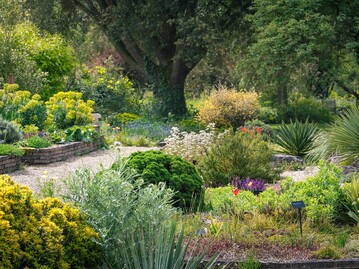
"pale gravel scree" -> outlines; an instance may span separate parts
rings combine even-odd
[[[64,161],[54,163],[46,165],[37,165],[25,166],[20,170],[16,171],[9,174],[15,182],[29,186],[31,190],[38,194],[39,190],[38,181],[44,174],[45,171],[49,178],[64,178],[77,170],[85,167],[94,170],[99,169],[101,165],[107,168],[112,164],[118,155],[124,157],[128,156],[132,153],[138,151],[145,151],[160,148],[154,147],[118,147],[118,150],[114,149],[108,150],[97,150],[86,155],[70,158]]]
[[[132,153],[138,151],[145,151],[160,148],[154,147],[151,148],[147,147],[119,147],[119,150],[111,149],[113,150],[98,150],[87,155],[75,157],[59,162],[46,165],[37,165],[25,166],[20,170],[16,171],[9,174],[15,182],[29,186],[35,193],[39,192],[38,180],[44,175],[45,171],[49,178],[64,178],[77,170],[85,167],[94,170],[99,169],[101,165],[108,167],[112,164],[118,155],[124,157],[128,156]],[[286,171],[281,174],[284,177],[292,177],[294,181],[299,181],[311,176],[314,176],[318,171],[318,167],[308,167],[302,171]]]

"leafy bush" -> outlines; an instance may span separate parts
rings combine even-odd
[[[290,155],[305,157],[314,147],[314,140],[318,137],[319,131],[317,125],[313,123],[309,123],[307,119],[303,124],[297,120],[288,124],[283,124],[276,130],[276,134],[275,143],[280,146],[279,151]]]
[[[22,186],[13,182],[9,176],[5,175],[0,175],[0,186],[1,190],[0,197],[0,250],[0,268],[60,268],[64,269],[69,268],[95,268],[99,263],[100,254],[98,246],[92,240],[98,237],[97,233],[87,225],[85,220],[79,211],[55,198],[50,198],[39,200],[34,199],[31,192],[27,186]]]
[[[359,177],[357,176],[353,178],[351,182],[345,184],[343,189],[344,193],[344,198],[343,203],[348,212],[349,217],[356,223],[358,224],[359,222]]]
[[[232,191],[234,187],[228,186],[225,187],[211,188],[206,189],[205,196],[205,207],[210,210],[219,214],[228,213],[251,212],[259,208],[258,199],[252,192],[248,191],[239,191],[236,196]]]
[[[337,219],[341,215],[339,210],[343,196],[342,190],[340,186],[341,180],[341,169],[332,164],[326,164],[322,161],[319,165],[319,170],[318,174],[303,181],[290,183],[284,190],[281,198],[284,203],[285,200],[289,207],[289,201],[303,200],[306,204],[305,213],[312,223],[323,223]]]
[[[0,155],[7,155],[16,156],[20,156],[24,155],[25,151],[23,149],[13,145],[9,144],[0,144]]]
[[[128,166],[135,169],[140,176],[145,182],[147,184],[156,184],[163,181],[169,189],[170,188],[176,192],[174,196],[174,204],[182,208],[189,208],[193,206],[195,210],[199,204],[201,204],[203,197],[203,182],[201,178],[193,165],[177,156],[172,156],[159,151],[152,151],[140,152],[132,153],[129,157]],[[112,167],[116,169],[117,166],[116,162]]]
[[[17,126],[14,122],[12,122],[5,120],[0,117],[0,140],[2,140],[6,143],[13,143],[20,140],[21,138],[21,134],[18,127]]]
[[[245,130],[236,132],[229,131],[224,133],[212,144],[207,153],[199,162],[199,169],[205,181],[209,183],[220,183],[225,185],[229,183],[229,178],[233,176],[239,176],[243,178],[260,178],[268,180],[274,179],[276,176],[275,172],[271,167],[269,163],[271,159],[272,153],[268,143],[264,141],[261,135],[253,132],[245,132]]]
[[[275,136],[275,132],[272,127],[259,120],[253,120],[251,121],[247,121],[244,126],[250,130],[254,131],[259,128],[260,128],[260,132],[266,140],[270,140],[271,139]]]
[[[327,108],[323,107],[322,103],[318,100],[302,97],[304,96],[296,96],[290,100],[284,111],[281,111],[281,120],[287,123],[296,120],[303,122],[308,119],[310,122],[327,123],[331,121],[331,116],[329,111]]]
[[[143,236],[143,240],[146,247],[151,248],[153,240],[151,232],[154,228],[159,227],[166,221],[172,218],[176,212],[171,203],[173,192],[165,188],[164,184],[145,186],[142,180],[135,180],[135,176],[128,168],[125,163],[118,160],[116,170],[110,169],[103,169],[96,173],[94,173],[87,169],[79,170],[65,181],[68,190],[66,199],[76,204],[88,217],[88,223],[99,233],[101,246],[104,254],[104,262],[107,268],[124,268],[125,258],[122,252],[126,249],[133,243],[133,235],[138,235]]]
[[[137,109],[137,99],[133,85],[127,76],[123,75],[122,69],[113,65],[115,64],[110,60],[106,62],[105,66],[97,66],[90,70],[83,70],[81,76],[76,79],[74,87],[81,91],[85,100],[95,100],[95,110],[103,115],[110,115],[116,113],[121,113],[131,111],[131,112]]]
[[[109,124],[113,126],[123,126],[123,125],[128,123],[131,121],[138,120],[140,117],[137,115],[129,113],[123,112],[125,113],[120,113],[113,115],[109,116],[108,119]]]
[[[78,141],[89,142],[94,141],[99,138],[99,134],[98,133],[94,128],[93,126],[74,126],[70,128],[69,128],[64,131],[64,133],[65,139],[64,137],[65,142],[71,142]]]
[[[48,116],[45,123],[48,128],[52,128],[65,129],[72,126],[77,125],[84,125],[89,124],[93,122],[92,111],[93,111],[92,107],[95,103],[89,99],[86,103],[82,99],[82,94],[78,92],[68,91],[70,92],[60,92],[51,97],[46,103],[46,107],[48,111]]]
[[[266,106],[261,106],[259,112],[258,119],[266,124],[278,123],[280,122],[278,110],[275,108],[270,107]]]
[[[258,99],[258,94],[255,92],[238,92],[234,90],[229,90],[223,87],[218,90],[212,92],[208,99],[200,109],[197,117],[199,121],[205,124],[211,123],[215,123],[218,128],[223,126],[236,128],[243,125],[245,121],[250,120],[254,118],[258,112],[260,105]]]
[[[202,130],[197,133],[192,132],[190,133],[184,132],[180,132],[176,126],[171,129],[171,135],[164,140],[165,144],[164,151],[169,154],[176,155],[190,162],[195,163],[199,161],[203,157],[213,141],[214,141],[216,137],[213,126],[209,125],[206,130]]]
[[[51,146],[52,143],[47,139],[43,137],[37,136],[33,136],[26,139],[26,145],[33,148],[46,148],[50,146]]]

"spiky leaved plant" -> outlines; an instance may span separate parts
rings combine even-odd
[[[328,149],[329,152],[335,152],[340,158],[341,163],[344,165],[350,165],[354,163],[359,157],[359,108],[356,107],[351,109],[344,112],[343,114],[336,117],[330,127],[327,133],[329,142]]]
[[[176,235],[176,221],[172,221],[169,223],[165,223],[158,227],[154,227],[151,230],[152,236],[148,237],[145,239],[141,232],[132,235],[132,241],[128,246],[123,248],[121,256],[125,258],[125,268],[128,269],[198,269],[207,251],[200,253],[195,249],[194,253],[188,254],[189,242],[185,243],[184,240],[184,231],[182,227],[177,237]],[[215,255],[207,262],[203,269],[209,269],[213,267],[218,255]]]
[[[275,142],[279,147],[279,152],[296,156],[305,157],[312,149],[314,140],[318,137],[319,129],[315,123],[309,123],[307,119],[304,123],[295,120],[289,124],[283,124],[277,129],[276,134]]]

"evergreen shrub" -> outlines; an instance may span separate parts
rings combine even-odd
[[[148,184],[156,184],[160,182],[165,182],[166,186],[176,192],[174,196],[174,205],[183,208],[193,207],[195,209],[202,202],[203,196],[203,181],[193,165],[179,157],[166,154],[160,151],[153,151],[139,152],[132,153],[129,157],[128,166],[135,169],[140,176]],[[116,167],[116,162],[113,166]]]

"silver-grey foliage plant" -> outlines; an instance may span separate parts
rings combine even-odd
[[[144,186],[142,180],[136,178],[133,172],[128,169],[125,163],[122,163],[118,170],[104,169],[96,173],[88,169],[78,170],[75,174],[67,180],[68,191],[66,195],[66,199],[72,202],[82,210],[88,217],[89,224],[99,233],[100,237],[99,243],[103,249],[104,257],[104,268],[116,268],[120,269],[125,268],[124,259],[122,250],[128,247],[129,244],[133,243],[133,235],[141,231],[146,247],[152,242],[151,236],[153,236],[153,227],[160,227],[164,221],[173,218],[177,211],[172,206],[173,192],[166,188],[164,184]]]

